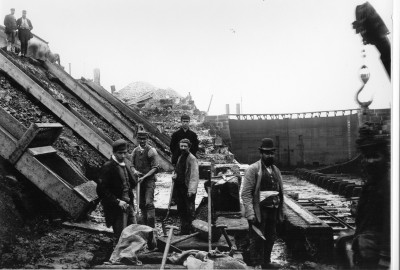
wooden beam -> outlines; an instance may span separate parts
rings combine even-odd
[[[118,109],[122,114],[126,116],[130,119],[135,121],[141,123],[150,134],[150,139],[153,140],[158,147],[158,153],[160,157],[159,163],[161,167],[166,171],[171,171],[174,169],[170,161],[170,157],[165,154],[165,148],[169,148],[170,137],[164,134],[160,133],[157,127],[156,127],[142,116],[135,112],[125,104],[115,97],[108,92],[100,86],[90,81],[85,81],[83,84],[106,100],[112,105]]]
[[[161,141],[167,145],[169,145],[171,140],[170,136],[161,133],[158,128],[145,118],[114,96],[102,87],[90,81],[85,81],[84,83],[106,100],[114,106],[122,113],[129,118],[130,118],[138,123],[142,124],[145,129],[150,132],[154,135]]]
[[[67,89],[81,99],[85,103],[89,106],[109,123],[125,136],[128,140],[132,141],[137,146],[136,136],[135,138],[136,133],[129,125],[129,124],[122,119],[107,107],[94,95],[88,91],[62,69],[59,66],[55,65],[48,61],[46,61],[45,64],[46,69],[49,71],[62,82]]]
[[[23,153],[19,160],[18,160],[14,166],[21,173],[41,190],[50,198],[53,200],[73,218],[78,218],[86,210],[90,203],[79,194],[72,189],[66,182],[37,159],[33,156],[31,152],[28,151]],[[17,141],[0,125],[0,155],[7,160],[16,149]]]
[[[104,157],[109,158],[112,154],[112,146],[99,136],[73,114],[63,106],[46,91],[42,88],[21,70],[16,66],[6,57],[0,52],[0,68],[25,89],[29,93],[57,116],[68,126],[85,140],[89,144],[99,151]]]
[[[6,129],[15,139],[19,140],[26,131],[27,129],[16,119],[2,108],[0,108],[0,125]]]
[[[33,140],[38,133],[39,131],[38,127],[34,124],[31,124],[30,128],[28,129],[18,141],[14,151],[8,159],[11,164],[15,164],[28,147],[28,146]]]
[[[57,152],[58,151],[51,146],[42,146],[44,147],[29,148],[28,150],[32,155],[33,156],[37,156],[51,154],[56,154]]]

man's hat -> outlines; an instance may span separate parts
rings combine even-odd
[[[259,146],[259,150],[268,151],[275,151],[276,149],[275,147],[274,149],[274,144],[272,139],[270,138],[266,138],[262,139],[262,142],[260,148]]]
[[[138,131],[137,134],[137,138],[140,139],[147,139],[148,137],[148,133],[145,131]]]
[[[117,139],[119,140],[114,141],[112,145],[113,151],[114,152],[122,151],[126,151],[127,149],[127,143],[126,141],[122,139]]]
[[[181,116],[181,121],[184,120],[190,120],[190,116],[186,114],[185,114]]]
[[[180,143],[187,143],[189,147],[192,145],[189,139],[183,138],[185,139],[180,140],[179,144]]]

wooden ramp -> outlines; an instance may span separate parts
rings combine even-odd
[[[79,135],[84,140],[100,152],[107,160],[112,154],[112,149],[111,145],[94,131],[74,114],[40,86],[23,71],[16,66],[13,61],[4,51],[0,50],[0,68],[6,73],[28,93],[60,119],[66,125]]]
[[[102,101],[99,94],[90,90],[87,86],[84,86],[74,79],[66,72],[59,66],[47,61],[44,64],[46,69],[53,75],[59,79],[66,88],[69,91],[79,98],[83,102],[89,106],[92,110],[96,112],[100,115],[111,125],[120,132],[130,141],[134,144],[137,145],[136,135],[138,126],[128,122],[128,121],[112,110]],[[160,157],[160,166],[166,171],[172,171],[173,167],[169,160],[169,157],[164,154],[163,151],[159,151]]]
[[[62,130],[62,125],[57,123],[33,123],[28,130],[14,118],[1,108],[0,110],[0,155],[7,160],[30,181],[34,184],[68,214],[73,218],[77,219],[85,214],[94,204],[97,199],[96,184],[92,181],[88,180],[65,159],[57,154],[57,151],[51,145],[56,141]]]
[[[122,113],[136,122],[142,124],[145,129],[150,132],[166,145],[169,145],[171,140],[170,136],[167,135],[160,132],[155,125],[150,122],[144,117],[138,113],[114,96],[102,87],[91,81],[86,81],[83,83],[89,87],[114,106]]]

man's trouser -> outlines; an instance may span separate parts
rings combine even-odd
[[[112,224],[114,235],[116,238],[118,240],[124,228],[123,225],[123,213],[124,213],[122,209],[118,209],[118,213],[116,216],[114,223]],[[128,218],[127,221],[127,226],[133,224],[133,218],[134,209],[132,205],[129,205],[129,206],[125,213],[126,213]]]
[[[15,45],[16,31],[10,31],[6,33],[7,37],[7,51],[10,51],[15,52],[15,48],[14,47]]]
[[[139,207],[141,211],[143,220],[142,224],[149,226],[153,228],[155,228],[155,213],[154,198],[155,182],[155,178],[148,178],[150,179],[145,179],[140,185],[140,198]]]
[[[187,195],[188,191],[188,189],[184,183],[177,183],[176,181],[174,189],[176,190],[177,207],[178,213],[180,217],[181,223],[181,234],[190,234],[191,232],[191,224],[195,217],[195,199],[196,195],[195,194],[189,198]]]
[[[278,209],[274,208],[261,207],[261,213],[262,219],[261,224],[254,224],[262,231],[264,236],[267,240],[264,240],[250,228],[249,229],[250,244],[249,248],[250,254],[250,259],[253,265],[262,265],[270,263],[270,258],[273,246],[275,241],[277,237],[276,230],[277,219]]]
[[[26,55],[27,53],[28,43],[31,34],[29,29],[19,29],[18,32],[19,32],[18,34],[21,44],[21,53],[22,55]]]

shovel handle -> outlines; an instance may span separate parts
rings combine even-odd
[[[169,248],[171,244],[171,239],[173,234],[173,230],[176,229],[178,229],[178,227],[170,225],[166,227],[170,229],[168,236],[166,245],[163,256],[161,265],[160,270],[163,270],[165,267],[166,262],[169,249]]]

